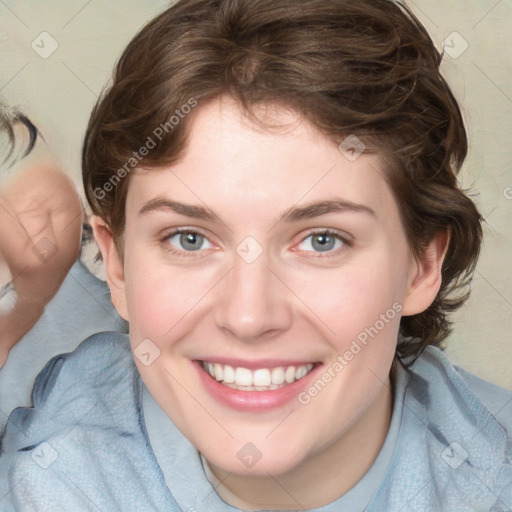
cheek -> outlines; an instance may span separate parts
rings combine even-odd
[[[202,298],[206,296],[215,281],[214,270],[202,269],[182,268],[166,264],[161,258],[151,258],[147,251],[132,250],[131,257],[125,259],[126,293],[127,304],[130,320],[130,331],[149,338],[161,343],[180,336],[184,330],[202,307]]]
[[[316,323],[325,326],[325,333],[328,338],[337,340],[342,346],[356,337],[367,328],[372,327],[384,314],[387,321],[384,328],[378,324],[382,331],[388,331],[391,326],[398,327],[399,317],[396,313],[397,305],[393,310],[393,304],[401,304],[403,284],[398,276],[391,258],[380,258],[375,254],[367,258],[339,268],[315,273],[315,277],[297,274],[294,278],[294,289],[302,302],[318,319]]]

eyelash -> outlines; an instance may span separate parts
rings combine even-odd
[[[191,251],[179,250],[172,246],[168,241],[175,236],[181,234],[194,234],[202,236],[205,239],[211,244],[212,244],[207,235],[204,234],[196,229],[188,228],[178,228],[164,235],[160,240],[161,244],[165,244],[165,249],[169,252],[180,256],[191,257],[198,257],[203,250]],[[320,251],[302,251],[315,254],[313,257],[327,257],[338,254],[345,247],[353,247],[353,242],[346,237],[342,236],[334,230],[325,229],[323,230],[315,230],[310,232],[301,239],[295,246],[300,244],[307,240],[308,238],[320,235],[332,237],[342,242],[343,246],[337,249],[337,250],[325,251],[325,255]],[[301,249],[294,249],[294,252],[299,252]]]
[[[327,236],[334,238],[342,242],[342,246],[337,249],[323,252],[321,251],[304,251],[315,255],[310,257],[318,257],[322,258],[336,256],[342,251],[348,247],[352,247],[353,243],[346,237],[342,236],[337,232],[333,230],[327,229],[322,230],[315,230],[309,233],[305,236],[301,238],[297,245],[301,244],[309,238],[320,235]],[[300,249],[295,249],[296,252],[300,251]]]
[[[188,228],[177,228],[172,231],[165,234],[160,240],[161,243],[165,245],[165,250],[173,254],[176,254],[180,256],[191,257],[201,257],[200,253],[205,251],[203,250],[193,251],[189,251],[181,250],[177,249],[169,243],[170,239],[177,235],[182,234],[194,234],[202,236],[205,239],[211,244],[212,243],[207,236],[196,229]]]

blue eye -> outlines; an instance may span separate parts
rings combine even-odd
[[[327,232],[321,233],[314,233],[306,237],[298,246],[300,250],[319,252],[329,252],[340,248],[345,242],[337,235]]]
[[[202,235],[196,232],[190,231],[183,231],[181,232],[176,232],[172,234],[167,237],[168,242],[176,249],[189,252],[196,251],[203,249],[207,249],[212,247],[211,243]]]

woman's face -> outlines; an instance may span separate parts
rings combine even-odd
[[[235,102],[226,97],[198,109],[190,120],[190,140],[182,159],[172,167],[133,174],[127,195],[123,266],[115,257],[107,269],[115,305],[130,324],[130,336],[141,377],[163,410],[214,466],[239,474],[274,475],[286,472],[335,447],[385,395],[402,313],[413,313],[410,300],[418,267],[410,253],[396,203],[386,182],[380,158],[341,146],[343,151],[309,125],[282,110],[274,115],[289,127],[278,134],[255,129],[243,117]]]

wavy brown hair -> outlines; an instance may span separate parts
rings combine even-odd
[[[236,99],[252,121],[264,123],[255,115],[257,105],[276,104],[293,110],[338,144],[348,134],[356,134],[370,150],[378,152],[386,163],[388,181],[398,204],[411,251],[418,257],[437,232],[448,230],[452,236],[442,270],[442,286],[435,300],[424,313],[401,318],[400,331],[403,339],[396,352],[404,360],[416,359],[427,345],[441,346],[452,327],[447,315],[461,306],[469,295],[468,285],[478,258],[482,238],[481,217],[474,204],[460,188],[456,178],[467,152],[467,139],[460,110],[453,95],[439,71],[441,57],[423,26],[406,6],[389,0],[180,0],[145,26],[131,41],[115,67],[112,85],[104,92],[92,112],[83,147],[83,182],[92,211],[106,220],[122,250],[126,198],[130,169],[125,166],[158,126],[167,125],[169,129],[141,163],[145,168],[157,168],[175,163],[186,145],[186,115],[172,129],[168,121],[193,99],[200,105],[225,93]]]

